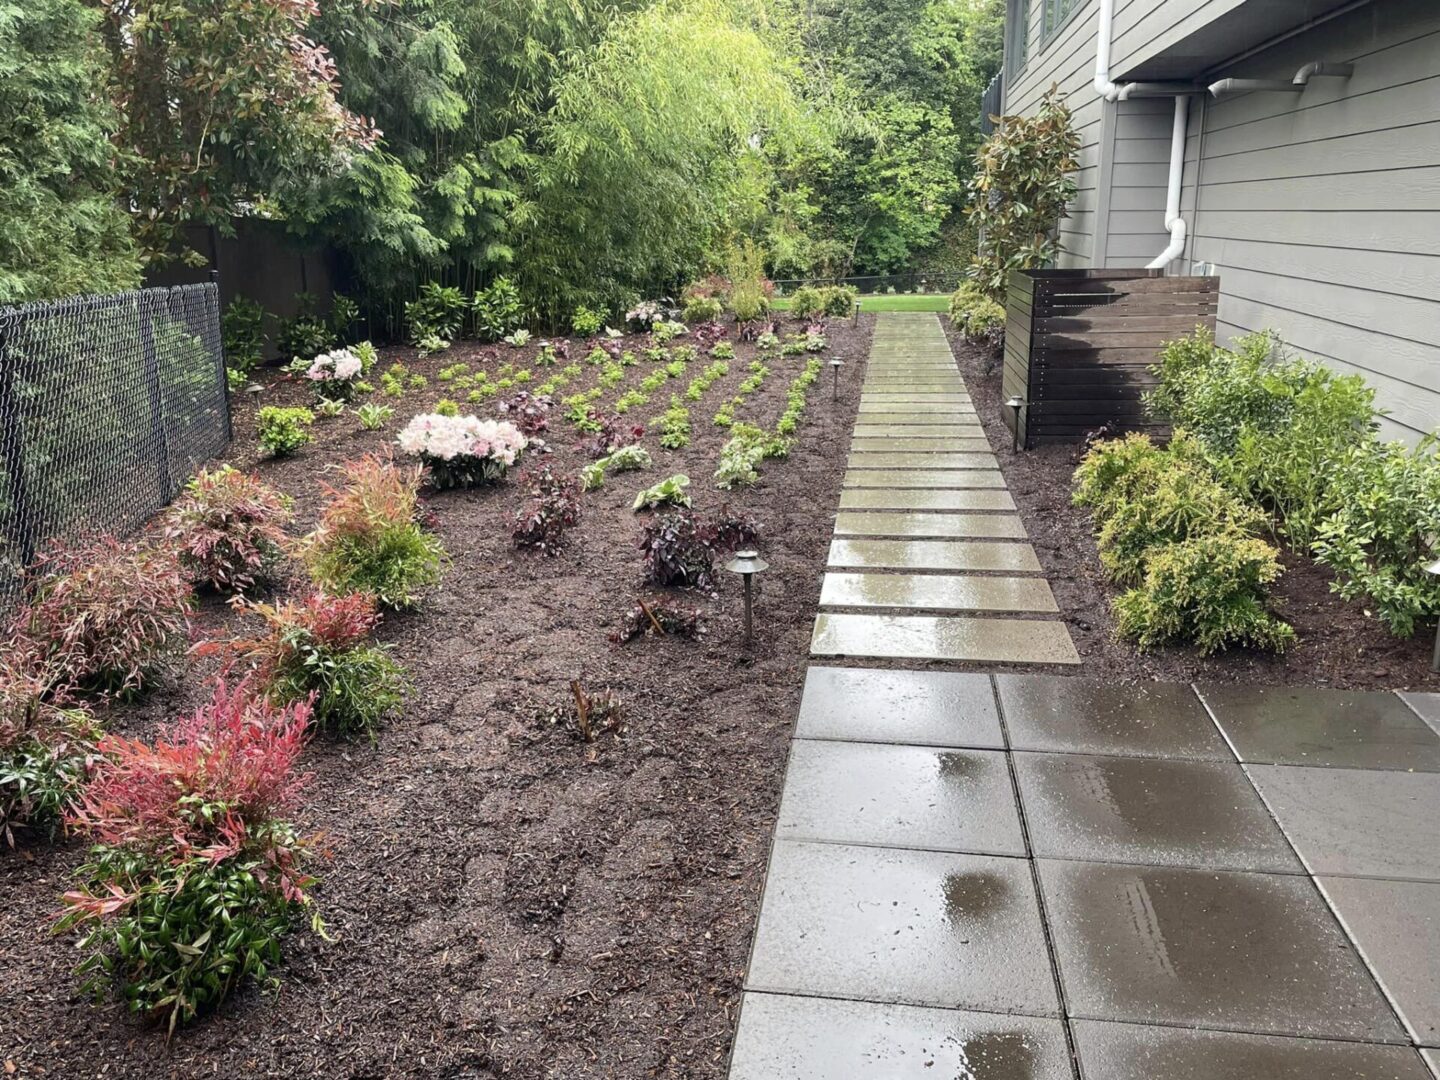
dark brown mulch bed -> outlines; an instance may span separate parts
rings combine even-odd
[[[406,714],[383,730],[378,745],[315,742],[306,759],[315,776],[301,823],[325,833],[332,853],[319,897],[334,943],[299,932],[288,942],[283,988],[272,998],[248,990],[165,1045],[164,1036],[109,1002],[96,1006],[76,996],[70,945],[46,930],[82,848],[75,841],[0,853],[0,1065],[23,1076],[191,1077],[722,1077],[795,710],[863,366],[846,366],[842,399],[832,404],[828,374],[815,388],[791,459],[766,463],[760,484],[725,495],[709,481],[726,434],[709,419],[742,378],[754,349],[742,345],[729,374],[692,408],[693,442],[683,451],[667,452],[647,433],[655,468],[617,477],[584,500],[584,517],[553,560],[514,550],[509,519],[523,501],[514,484],[430,499],[453,562],[444,584],[418,612],[390,618],[382,629],[417,684]],[[606,639],[644,589],[633,493],[676,471],[690,474],[697,507],[710,510],[727,500],[763,521],[766,559],[754,655],[741,649],[739,585],[722,572],[718,597],[684,596],[704,609],[708,630],[702,641],[638,640],[621,648]],[[386,352],[431,379],[429,389],[407,393],[386,433],[361,433],[353,414],[317,424],[318,442],[288,462],[258,462],[260,475],[296,497],[300,529],[314,522],[324,465],[384,446],[404,421],[445,394],[435,372],[478,351],[464,346],[422,361],[406,349]],[[618,692],[628,707],[629,733],[588,747],[542,719],[546,709],[567,704],[570,679]],[[157,719],[194,703],[203,691],[193,670],[110,720],[114,729],[142,733]],[[739,418],[773,425],[803,358],[781,359]],[[231,461],[254,468],[253,400],[238,405]],[[864,356],[872,325],[831,327],[835,351]],[[555,418],[554,461],[569,472],[583,464],[567,424]],[[303,403],[306,388],[290,382],[266,389],[263,402]],[[634,415],[649,420],[684,383],[676,380]],[[214,634],[235,616],[212,601],[201,621]],[[656,368],[642,361],[608,402]],[[589,368],[567,392],[592,384],[597,369]]]
[[[1004,424],[999,365],[985,349],[969,344],[950,328],[951,343],[1006,478],[1082,657],[1085,675],[1115,681],[1160,680],[1252,682],[1372,689],[1440,689],[1440,677],[1429,672],[1433,635],[1423,630],[1409,641],[1396,639],[1359,604],[1345,602],[1330,591],[1331,573],[1300,553],[1283,551],[1286,572],[1274,591],[1276,611],[1297,630],[1298,642],[1281,657],[1249,650],[1235,650],[1205,659],[1192,648],[1166,648],[1143,654],[1115,636],[1109,604],[1116,590],[1102,575],[1089,512],[1070,503],[1071,477],[1080,457],[1078,446],[1051,445],[1012,455],[1010,433]]]

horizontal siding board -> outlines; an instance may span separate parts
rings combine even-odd
[[[1280,179],[1263,177],[1248,181],[1214,185],[1207,182],[1202,193],[1202,213],[1208,210],[1303,210],[1325,212],[1440,210],[1440,165],[1432,167],[1350,175],[1290,178]]]
[[[1392,127],[1334,136],[1320,140],[1253,150],[1222,156],[1207,155],[1203,175],[1205,186],[1246,180],[1259,176],[1270,178],[1325,176],[1340,174],[1363,174],[1381,171],[1440,165],[1440,84],[1436,85],[1432,111],[1435,121],[1403,127]]]
[[[1440,297],[1440,254],[1413,254],[1371,250],[1364,247],[1322,247],[1291,243],[1217,238],[1202,234],[1195,237],[1194,250],[1195,258],[1224,265],[1229,275],[1230,268],[1248,271],[1304,278],[1341,287],[1408,297]],[[1364,299],[1364,303],[1385,304],[1385,297]],[[1440,326],[1432,330],[1440,335]]]
[[[1353,211],[1345,214],[1317,215],[1298,210],[1266,212],[1252,210],[1220,211],[1205,207],[1195,220],[1196,236],[1218,239],[1251,239],[1255,241],[1389,252],[1403,252],[1432,255],[1440,252],[1440,211],[1413,211],[1402,213],[1387,211]],[[1209,258],[1197,252],[1195,258]]]

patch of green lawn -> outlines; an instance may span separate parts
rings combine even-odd
[[[859,296],[863,312],[937,312],[942,313],[948,310],[949,294],[877,294]],[[772,305],[778,310],[787,310],[789,305],[788,298],[776,298]]]

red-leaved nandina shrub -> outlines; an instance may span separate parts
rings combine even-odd
[[[49,678],[51,686],[91,690],[120,695],[139,689],[157,664],[189,637],[192,589],[175,551],[147,542],[103,537],[53,544],[26,573],[31,599],[16,611],[11,634]]]
[[[221,683],[209,704],[162,730],[153,744],[109,734],[98,745],[99,758],[70,823],[96,841],[87,863],[76,871],[76,888],[66,893],[56,930],[81,929],[85,988],[101,995],[114,987],[136,1012],[167,1018],[171,1027],[220,1001],[248,977],[271,986],[281,939],[301,912],[310,908],[314,927],[321,929],[310,892],[315,880],[304,871],[313,843],[286,820],[307,777],[296,773],[297,760],[305,744],[310,713],[306,701],[276,708],[241,685],[232,689]]]
[[[287,538],[284,527],[291,517],[291,500],[251,475],[244,474],[227,465],[213,471],[201,469],[166,514],[164,536],[178,548],[181,563],[196,583],[225,592],[243,592],[270,575],[282,557]]]
[[[8,845],[14,845],[17,830],[27,829],[54,832],[65,816],[76,808],[76,800],[84,782],[86,766],[100,732],[84,711],[70,706],[62,694],[53,689],[45,672],[28,664],[24,654],[9,641],[0,660],[0,834]]]

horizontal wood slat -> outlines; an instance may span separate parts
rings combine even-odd
[[[1018,396],[1028,404],[1019,417],[1023,445],[1078,441],[1106,424],[1116,424],[1126,430],[1160,431],[1165,428],[1146,413],[1141,396],[1158,382],[1152,370],[1165,343],[1194,332],[1198,326],[1214,331],[1221,283],[1214,277],[1166,277],[1155,271],[1114,269],[1018,272],[1011,275],[1007,290],[1007,314],[1002,383],[1004,397]],[[1001,410],[1008,428],[1015,421],[1011,409]]]

